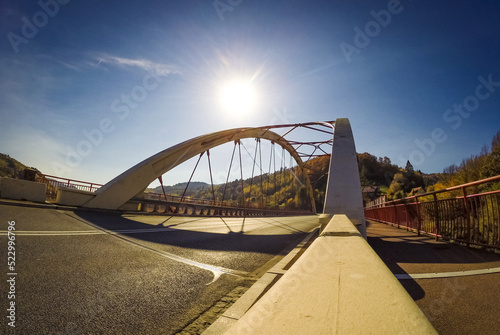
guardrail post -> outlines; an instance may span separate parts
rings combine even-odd
[[[420,236],[421,224],[421,217],[420,208],[420,204],[418,200],[418,196],[416,196],[415,199],[416,203],[417,221],[417,235]]]
[[[438,236],[440,233],[440,218],[439,214],[438,203],[437,194],[433,194],[434,201],[435,215],[435,225],[436,223],[435,232],[435,240],[438,240]]]
[[[397,226],[398,229],[399,227],[399,221],[398,217],[397,208],[396,202],[393,202],[394,216],[394,222]]]
[[[498,244],[500,247],[500,207],[498,203],[498,200],[497,202],[497,212],[498,216],[497,221],[498,221],[497,224],[497,234]]]
[[[468,248],[470,246],[471,238],[470,216],[470,210],[469,205],[467,199],[467,192],[465,187],[462,187],[464,206],[466,221],[466,244]]]
[[[411,229],[410,224],[410,220],[408,208],[408,203],[407,205],[406,200],[403,200],[404,207],[405,209],[406,229],[408,232]]]

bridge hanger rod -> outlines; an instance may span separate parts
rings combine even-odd
[[[213,181],[212,170],[211,166],[210,155],[209,150],[205,151],[207,152],[208,165],[210,174],[211,187],[213,198],[213,204],[215,207],[216,203],[216,200],[214,186]]]
[[[307,164],[310,160],[311,158],[317,150],[318,149],[317,145],[314,150],[311,154],[306,161],[303,166],[303,168],[305,168]]]
[[[200,153],[200,154],[196,164],[194,168],[187,184],[185,188],[181,197],[181,199],[178,204],[176,208],[176,212],[178,210],[179,206],[183,201],[186,193],[188,189],[190,183],[195,172],[202,157],[205,152],[204,152]]]
[[[257,155],[258,143],[260,143],[259,139],[257,138],[256,140],[255,153],[253,157],[253,162],[251,179],[250,184],[249,198],[247,202],[247,206],[250,207],[250,203],[252,195],[252,189],[253,185],[255,168]]]
[[[246,206],[245,205],[245,196],[244,185],[242,165],[241,147],[241,143],[238,139],[238,149],[239,153],[240,169],[241,178],[242,194],[242,207]]]
[[[261,143],[260,138],[258,142],[259,146],[259,152],[260,170],[260,187],[262,195],[262,208],[265,208],[264,190],[263,187],[263,173],[262,156]]]
[[[224,205],[224,201],[227,187],[229,179],[232,166],[233,161],[236,148],[237,142],[236,140],[234,143],[234,145],[232,155],[229,167],[228,174],[226,180],[226,181],[223,192],[222,199],[222,206]]]

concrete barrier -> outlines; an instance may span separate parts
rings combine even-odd
[[[224,334],[416,334],[437,334],[433,327],[412,299],[391,272],[368,244],[359,231],[345,215],[335,215],[321,234],[298,260],[270,290]]]
[[[23,200],[44,203],[46,199],[46,185],[42,183],[33,182],[19,179],[5,178],[0,178],[0,198],[10,199],[15,200]]]
[[[88,201],[95,197],[95,193],[76,189],[64,188],[58,188],[57,190],[56,203],[69,206],[81,206]]]

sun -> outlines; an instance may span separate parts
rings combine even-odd
[[[231,81],[221,86],[220,91],[220,101],[224,109],[228,112],[232,114],[248,114],[255,108],[257,100],[256,92],[251,83],[243,81]]]

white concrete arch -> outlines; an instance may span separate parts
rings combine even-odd
[[[164,150],[132,167],[109,182],[99,189],[91,199],[82,204],[83,207],[106,209],[119,209],[133,197],[141,194],[147,187],[152,182],[160,176],[191,158],[196,156],[210,149],[229,142],[247,138],[262,138],[273,142],[279,145],[290,153],[295,160],[304,177],[313,212],[316,211],[312,187],[309,179],[303,168],[304,163],[292,145],[280,135],[266,128],[260,127],[258,128],[238,128],[216,132],[200,136],[186,141]]]

